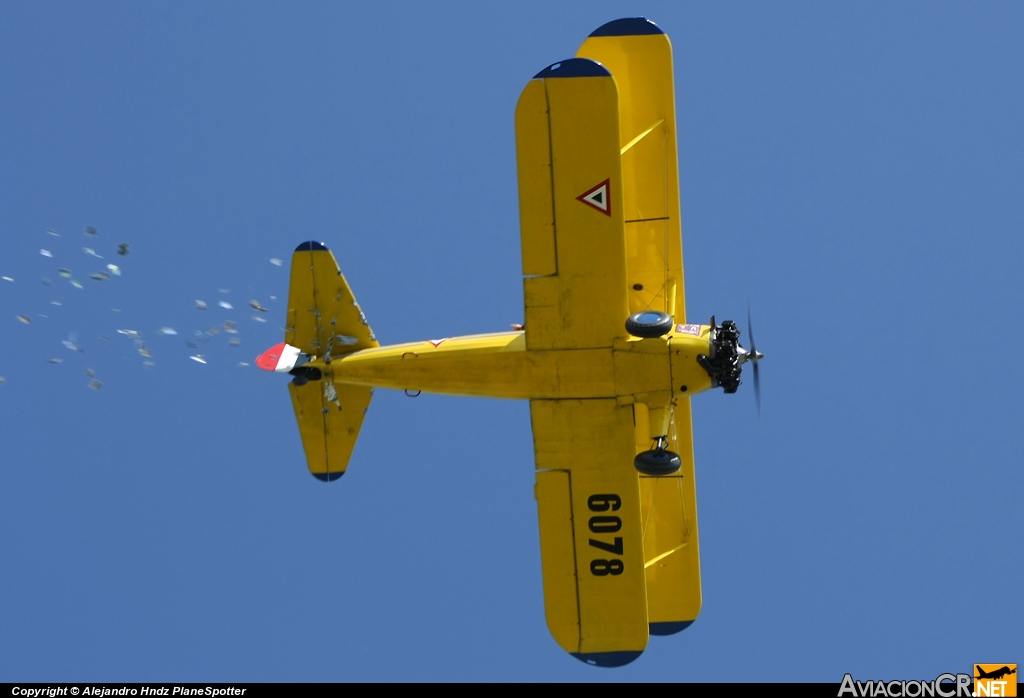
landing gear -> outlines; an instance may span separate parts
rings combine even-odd
[[[638,453],[634,460],[634,466],[641,474],[651,476],[663,476],[670,475],[680,470],[681,462],[679,455],[666,448],[668,441],[667,437],[659,437],[651,450]]]
[[[298,387],[305,385],[311,380],[318,381],[322,379],[322,373],[320,369],[315,367],[301,366],[297,366],[288,372],[294,376],[291,383]]]
[[[629,316],[625,323],[626,329],[632,336],[644,338],[656,338],[661,337],[671,331],[674,323],[673,319],[669,314],[659,311],[646,311]]]

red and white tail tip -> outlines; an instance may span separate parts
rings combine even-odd
[[[300,349],[283,342],[270,348],[258,356],[255,361],[257,367],[264,370],[274,372],[289,372],[294,368],[301,354]]]

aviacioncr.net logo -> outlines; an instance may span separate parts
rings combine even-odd
[[[975,686],[974,695],[978,698],[987,698],[991,697],[1012,698],[1017,695],[1017,664],[974,664],[974,671]]]
[[[971,682],[972,678],[970,674],[958,674],[944,673],[931,681],[915,680],[869,681],[855,681],[849,672],[844,677],[837,698],[848,696],[856,698],[873,698],[877,697],[898,698],[954,698],[972,698]]]

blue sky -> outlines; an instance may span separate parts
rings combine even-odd
[[[929,678],[979,662],[1022,662],[1021,457],[1023,196],[1024,9],[1015,3],[587,3],[21,3],[3,7],[0,35],[0,273],[0,355],[0,681],[660,680],[681,681]],[[504,329],[522,318],[513,114],[520,90],[538,69],[571,55],[589,32],[612,18],[648,15],[671,36],[675,53],[684,257],[689,319],[742,318],[751,302],[762,363],[763,416],[758,420],[750,389],[695,397],[693,405],[704,602],[699,621],[680,635],[653,639],[641,659],[616,671],[587,668],[558,649],[544,623],[528,404],[377,391],[345,479],[327,486],[308,475],[283,378],[236,365],[279,341],[288,270],[271,265],[305,239],[323,240],[334,252],[378,337],[388,343]],[[191,334],[227,320],[238,322],[239,348],[223,332],[195,350],[184,344]],[[140,330],[155,364],[149,368],[119,328]],[[97,283],[86,276],[113,260],[123,275]],[[251,321],[250,298],[270,307],[266,324]],[[72,269],[83,290],[56,275],[57,266]],[[73,331],[85,355],[61,346]],[[103,384],[90,391],[86,368]]]

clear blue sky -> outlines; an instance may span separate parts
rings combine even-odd
[[[697,680],[811,680],[929,678],[979,662],[1024,662],[1022,576],[1022,263],[1024,259],[1024,7],[1017,3],[626,3],[571,3],[5,3],[0,21],[0,276],[0,349],[0,656],[0,681]],[[590,31],[612,18],[649,15],[670,35],[675,51],[687,310],[691,320],[743,318],[751,301],[763,360],[763,418],[746,384],[737,395],[703,394],[693,404],[704,598],[702,616],[683,634],[652,640],[643,658],[617,671],[586,667],[559,650],[545,627],[527,403],[376,393],[346,477],[328,486],[308,475],[283,378],[236,365],[279,341],[288,270],[268,263],[311,237],[333,249],[380,340],[395,342],[505,329],[522,318],[513,114],[520,90],[538,69],[571,55]],[[239,322],[239,348],[223,332],[203,346],[207,365],[188,360],[187,335],[225,320]],[[151,368],[117,329],[140,330],[154,357]],[[113,260],[123,275],[99,283],[85,276]],[[272,308],[264,325],[250,320],[249,298]],[[90,391],[85,369],[94,368],[103,388]],[[84,356],[61,345],[75,331]],[[70,267],[83,290],[55,274]]]

